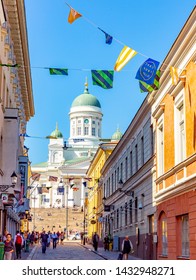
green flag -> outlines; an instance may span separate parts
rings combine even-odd
[[[112,70],[91,70],[92,75],[93,85],[97,85],[105,89],[111,89],[113,86],[113,81],[114,71]]]
[[[0,64],[0,66],[13,67],[19,67],[19,65],[17,64]]]
[[[62,68],[49,68],[50,75],[68,75],[68,69]]]

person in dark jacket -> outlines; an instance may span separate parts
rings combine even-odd
[[[92,238],[94,250],[97,251],[98,246],[99,238],[98,234],[95,232],[93,236],[93,240]]]
[[[12,241],[11,242],[12,237],[11,234],[8,233],[6,236],[6,240],[4,242],[5,246],[4,247],[4,260],[11,260],[12,258],[12,254],[14,251],[14,245]]]
[[[107,249],[109,252],[109,244],[110,240],[107,234],[106,235],[104,238],[104,248],[105,252]]]
[[[45,253],[46,251],[47,244],[48,240],[48,233],[47,235],[45,231],[43,231],[41,235],[41,239],[42,249],[42,253]]]
[[[133,246],[131,241],[130,241],[128,236],[126,236],[122,243],[122,248],[123,258],[124,260],[128,260],[128,254],[131,252],[133,252]]]

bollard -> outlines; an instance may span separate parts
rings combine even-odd
[[[0,260],[3,260],[4,258],[4,243],[2,242],[0,242]]]

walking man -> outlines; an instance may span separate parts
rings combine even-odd
[[[97,251],[98,246],[99,238],[98,234],[95,232],[93,236],[93,241],[92,239],[93,243],[93,246],[95,251]]]
[[[24,242],[22,236],[18,230],[17,230],[16,234],[14,238],[14,243],[16,251],[16,258],[18,259],[20,258],[21,260],[21,253],[22,247]]]
[[[46,251],[47,244],[48,240],[48,234],[44,233],[46,232],[44,230],[41,235],[41,239],[42,249],[42,253],[45,253]]]
[[[50,237],[52,237],[53,245],[53,249],[55,249],[56,248],[58,236],[57,233],[53,232],[52,236]]]

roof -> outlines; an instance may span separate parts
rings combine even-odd
[[[89,93],[87,86],[85,86],[85,88],[84,93],[76,97],[73,102],[71,107],[82,106],[92,106],[96,107],[101,108],[101,105],[98,99],[93,95]]]

